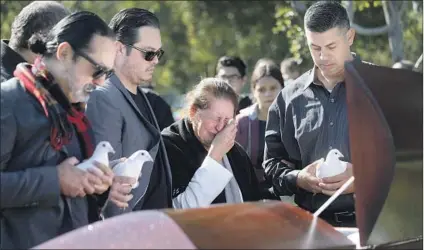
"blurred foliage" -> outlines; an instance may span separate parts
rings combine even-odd
[[[288,37],[290,42],[289,49],[290,53],[295,57],[304,59],[306,67],[310,67],[312,63],[303,30],[303,13],[299,13],[290,6],[282,6],[277,8],[275,17],[276,19],[276,25],[273,29],[274,34],[284,34]],[[406,1],[407,6],[402,17],[403,32],[405,59],[415,62],[423,52],[423,33],[422,29],[423,23],[422,6],[416,1]],[[379,65],[390,66],[393,64],[387,34],[375,36],[367,36],[356,34],[355,40],[351,50],[356,52],[362,59]],[[382,7],[382,1],[353,1],[355,13],[355,23],[364,27],[370,28],[382,26],[386,24]],[[308,7],[314,2],[309,1],[301,1]]]
[[[132,7],[146,8],[157,14],[160,20],[163,47],[165,51],[164,57],[156,71],[154,77],[157,91],[164,94],[174,92],[184,93],[193,85],[197,83],[202,77],[214,76],[217,58],[227,54],[240,56],[248,64],[248,76],[252,72],[252,68],[259,58],[266,57],[273,59],[278,63],[285,58],[293,56],[303,59],[305,70],[312,65],[308,49],[305,42],[303,27],[303,13],[299,13],[292,8],[291,1],[60,1],[71,10],[88,10],[96,13],[107,22],[121,9]],[[408,4],[406,13],[403,17],[404,27],[405,51],[406,59],[415,61],[422,52],[422,8],[412,11],[412,2]],[[388,44],[387,35],[369,37],[357,35],[353,50],[359,54],[362,59],[383,65],[391,65],[390,49]],[[380,1],[355,1],[355,19],[361,26],[370,27],[384,25],[385,21]],[[10,27],[14,18],[29,1],[5,1],[1,0],[1,31],[2,39],[7,39],[10,35]],[[311,2],[304,1],[308,7]],[[250,87],[246,86],[246,92]]]

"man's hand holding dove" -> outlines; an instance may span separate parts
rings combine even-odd
[[[353,166],[351,163],[342,161],[339,158],[343,157],[339,150],[333,149],[329,151],[325,160],[322,158],[310,164],[300,171],[297,178],[297,185],[301,188],[314,193],[322,193],[330,196],[336,192],[353,174]],[[342,194],[354,193],[354,183],[352,183]]]
[[[321,180],[318,187],[322,188],[322,193],[330,196],[336,192],[353,174],[352,168],[353,168],[352,164],[348,162],[342,161],[340,158],[344,157],[340,151],[336,149],[331,149],[328,153],[325,160],[321,162],[319,166],[316,170],[316,176],[320,178]],[[353,183],[341,194],[345,194],[354,192],[354,185]]]
[[[342,173],[334,176],[322,178],[322,182],[319,183],[319,187],[322,189],[322,193],[330,196],[334,194],[352,175],[353,177],[353,166],[351,163],[347,163],[346,168],[346,170]],[[354,186],[354,182],[341,194],[346,194],[353,193],[355,189]]]

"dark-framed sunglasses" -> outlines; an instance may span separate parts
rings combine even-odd
[[[108,69],[105,67],[95,62],[89,55],[84,52],[79,50],[80,51],[75,50],[75,53],[85,59],[93,65],[95,69],[95,71],[92,75],[93,78],[96,79],[100,78],[105,75],[106,75],[106,77],[110,76],[113,72],[113,70],[112,69]]]
[[[141,48],[132,45],[126,44],[125,45],[135,49],[141,52],[144,56],[144,60],[148,61],[152,61],[156,55],[158,59],[159,61],[165,52],[163,51],[165,50],[160,49],[156,51],[151,51],[145,50]]]

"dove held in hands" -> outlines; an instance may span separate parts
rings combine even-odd
[[[135,178],[137,181],[133,186],[134,189],[138,186],[138,180],[140,176],[143,165],[146,161],[154,162],[153,161],[153,160],[149,153],[145,150],[140,150],[135,152],[129,157],[129,158],[122,162],[116,165],[113,169],[115,176],[125,176]]]
[[[93,154],[89,159],[77,165],[78,168],[85,171],[90,168],[96,168],[94,164],[94,160],[106,166],[109,166],[109,155],[107,154],[111,153],[114,154],[115,152],[113,148],[109,142],[105,141],[100,141],[97,145]]]
[[[316,176],[319,178],[324,178],[334,176],[342,173],[346,171],[347,166],[347,162],[341,161],[340,158],[344,157],[342,153],[338,150],[337,149],[333,149],[328,152],[326,159],[316,168]]]

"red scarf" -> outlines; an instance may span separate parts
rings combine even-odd
[[[47,70],[40,57],[38,57],[32,65],[25,63],[18,64],[16,69],[14,72],[14,76],[18,78],[23,88],[35,97],[42,107],[45,115],[51,120],[52,124],[50,139],[50,143],[55,150],[60,150],[64,145],[69,144],[72,137],[73,131],[69,125],[70,124],[76,127],[78,138],[81,146],[82,146],[85,159],[90,158],[94,151],[93,136],[90,124],[88,120],[84,114],[76,105],[72,105],[52,76]],[[66,112],[66,119],[61,115],[55,106],[57,102]]]

